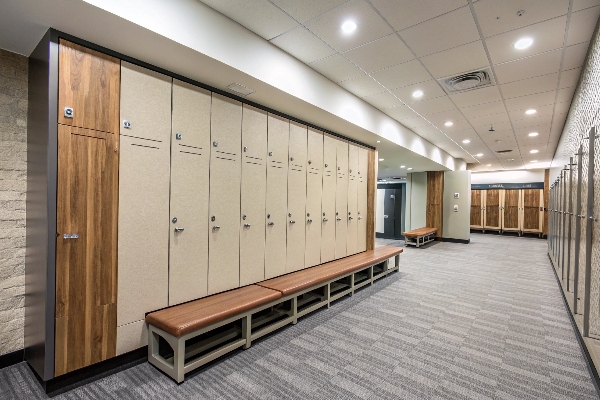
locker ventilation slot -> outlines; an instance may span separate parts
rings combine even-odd
[[[180,149],[180,153],[189,154],[196,155],[200,155],[200,156],[203,154],[199,153],[190,152],[186,151],[181,151]]]
[[[197,149],[201,150],[203,149],[202,147],[198,147],[189,145],[179,144],[179,146],[184,147]]]
[[[132,146],[148,148],[155,149],[161,149],[158,147],[151,146],[136,144],[131,144]]]
[[[235,159],[220,157],[216,157],[214,158],[224,160],[231,161],[236,161]]]
[[[234,153],[233,153],[218,151],[219,150],[215,151],[217,153],[229,155],[233,155],[234,156],[238,154]]]
[[[145,140],[155,142],[161,143],[162,142],[161,140],[151,139],[141,137],[133,136],[129,135],[121,134],[121,136],[128,137],[136,139]]]
[[[245,97],[255,92],[255,90],[249,88],[243,85],[237,83],[233,83],[227,86],[227,88],[231,91],[236,93],[237,94]]]

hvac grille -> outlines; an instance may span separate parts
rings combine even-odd
[[[478,70],[455,76],[438,79],[438,81],[446,92],[449,94],[467,91],[489,86],[494,84],[489,68]]]

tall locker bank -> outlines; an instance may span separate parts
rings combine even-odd
[[[348,148],[348,211],[345,217],[347,222],[348,229],[347,234],[347,256],[358,253],[358,222],[357,218],[358,214],[358,147],[350,144]]]
[[[307,127],[290,121],[289,150],[288,183],[287,186],[288,193],[287,250],[287,255],[286,272],[293,272],[304,268],[306,224],[305,212],[306,208],[306,185],[307,179],[306,174],[307,152]]]
[[[306,211],[306,234],[305,259],[305,267],[311,267],[321,263],[321,240],[322,224],[321,209],[323,185],[323,134],[317,131],[312,128],[308,128],[308,135],[307,140],[308,150],[307,154]]]
[[[337,169],[336,198],[335,219],[336,223],[335,242],[335,259],[346,257],[347,253],[348,214],[348,187],[349,183],[348,174],[348,142],[337,140],[336,145]]]
[[[325,134],[323,140],[323,168],[322,201],[322,227],[321,250],[321,263],[329,262],[336,258],[336,225],[337,227],[336,214],[337,176],[337,140]]]
[[[357,252],[362,252],[367,250],[367,223],[368,207],[367,203],[368,177],[368,173],[369,153],[367,149],[359,147],[358,152],[359,157],[358,178],[357,221],[358,239]]]
[[[241,148],[242,104],[238,101],[213,93],[212,98],[211,129],[211,144],[209,210],[209,250],[208,293],[212,294],[239,287],[239,230],[241,170]]]

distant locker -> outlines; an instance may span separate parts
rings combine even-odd
[[[288,181],[288,189],[287,253],[286,270],[287,273],[303,269],[305,265],[304,258],[305,254],[306,226],[306,220],[305,216],[306,208],[306,183],[307,179],[306,175],[307,153],[307,126],[294,122],[290,122]]]
[[[321,263],[329,262],[335,259],[336,239],[336,218],[337,168],[337,140],[328,135],[324,135],[323,142],[323,179],[322,188],[321,239]]]
[[[306,235],[305,258],[305,267],[311,267],[320,264],[321,260],[321,237],[322,225],[321,208],[323,185],[323,133],[309,127],[308,132],[307,181],[306,189]]]
[[[358,180],[358,166],[359,162],[358,155],[358,147],[349,144],[348,149],[348,211],[346,217],[348,227],[347,236],[347,255],[352,255],[358,252]]]
[[[358,151],[359,157],[359,164],[357,177],[358,179],[358,197],[357,202],[358,216],[357,214],[358,237],[357,252],[362,252],[367,250],[367,224],[368,208],[367,204],[368,178],[368,166],[369,150],[360,147]]]
[[[348,143],[344,141],[337,141],[336,146],[337,164],[336,205],[335,214],[336,228],[335,251],[335,258],[338,259],[348,256],[347,247],[348,225],[348,188],[349,184],[348,169]]]

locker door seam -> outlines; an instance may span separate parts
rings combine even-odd
[[[174,83],[171,77],[171,99],[170,126],[169,161],[169,220],[171,216],[172,196],[172,175],[173,171],[172,167],[173,157],[173,115]],[[170,302],[171,298],[170,293],[170,280],[171,258],[171,233],[170,224],[167,220],[168,227],[167,231],[168,235],[168,251],[167,280],[167,303],[170,307]]]

